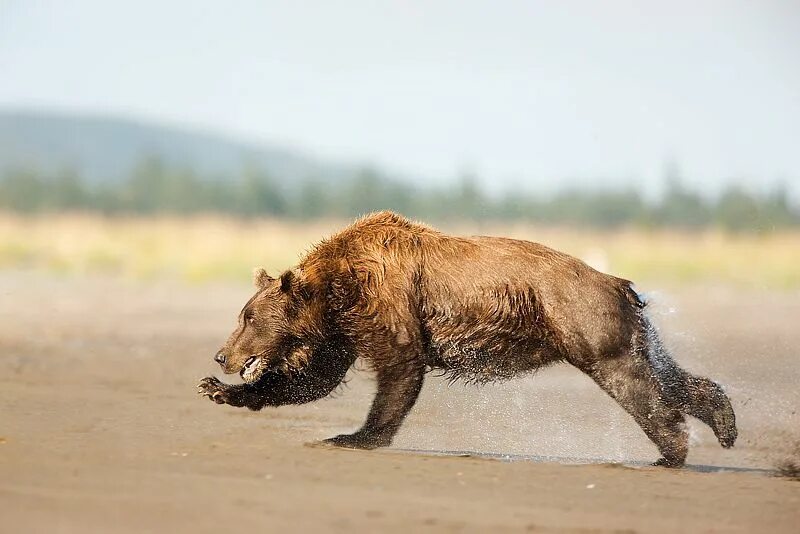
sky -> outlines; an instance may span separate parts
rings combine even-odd
[[[712,196],[729,182],[764,191],[782,182],[800,199],[800,2],[791,0],[659,2],[633,1],[338,1],[56,1],[0,0],[0,107],[41,108],[90,114],[107,114],[197,128],[263,144],[275,144],[336,161],[369,163],[426,183],[446,182],[465,172],[477,174],[486,189],[552,192],[565,187],[595,188],[635,185],[650,196],[659,193],[669,161],[677,165],[685,185]]]

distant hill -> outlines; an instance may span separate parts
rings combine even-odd
[[[34,169],[44,175],[68,168],[73,169],[88,183],[117,183],[127,178],[134,167],[144,159],[155,155],[166,165],[190,170],[211,180],[239,175],[245,166],[253,166],[272,176],[282,183],[295,183],[312,177],[331,179],[352,174],[353,169],[326,163],[304,155],[287,150],[238,142],[221,136],[155,124],[109,117],[71,115],[36,111],[0,110],[0,172],[14,168]]]

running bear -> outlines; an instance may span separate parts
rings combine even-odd
[[[438,370],[455,378],[482,383],[513,378],[557,362],[567,362],[588,375],[630,414],[662,454],[654,465],[681,467],[686,460],[688,444],[684,415],[692,415],[711,427],[722,447],[732,447],[737,437],[734,410],[719,384],[684,371],[667,353],[645,312],[645,305],[627,280],[598,272],[576,258],[533,242],[495,237],[453,237],[386,211],[364,217],[334,236],[321,242],[294,268],[273,279],[262,269],[255,271],[256,292],[240,312],[237,328],[215,357],[225,373],[239,373],[245,383],[231,386],[209,376],[199,383],[199,393],[218,403],[258,410],[268,406],[306,403],[325,397],[340,384],[351,365],[360,357],[376,375],[377,392],[363,427],[353,433],[329,438],[326,442],[342,447],[370,449],[389,445],[417,398],[427,371]]]

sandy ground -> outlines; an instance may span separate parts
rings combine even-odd
[[[708,429],[691,420],[690,468],[678,471],[634,466],[657,458],[655,449],[627,415],[584,376],[568,366],[550,368],[523,380],[483,387],[453,385],[429,376],[422,396],[391,449],[371,452],[332,450],[307,444],[357,427],[366,413],[373,386],[366,372],[357,372],[337,396],[310,405],[253,412],[214,404],[194,394],[198,378],[218,371],[210,358],[232,328],[237,311],[249,295],[249,287],[63,278],[7,271],[0,278],[0,532],[207,532],[231,529],[314,531],[690,531],[797,532],[800,527],[800,482],[774,477],[769,471],[800,437],[800,350],[800,299],[797,294],[745,293],[723,288],[659,290],[649,285],[653,313],[677,359],[688,368],[723,382],[731,395],[740,421],[740,440],[732,451],[721,450]],[[466,451],[472,455],[437,455],[435,451]]]

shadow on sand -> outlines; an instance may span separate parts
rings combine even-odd
[[[599,458],[588,458],[538,455],[510,454],[501,453],[451,450],[436,450],[401,448],[393,448],[387,450],[404,453],[439,456],[470,457],[492,459],[507,462],[527,461],[539,463],[557,463],[571,465],[603,464],[634,468],[651,467],[650,463],[638,461],[628,461],[622,462],[614,460]],[[726,472],[753,473],[765,475],[774,475],[775,471],[770,469],[696,464],[685,464],[684,469],[695,472],[704,473],[721,473]]]

